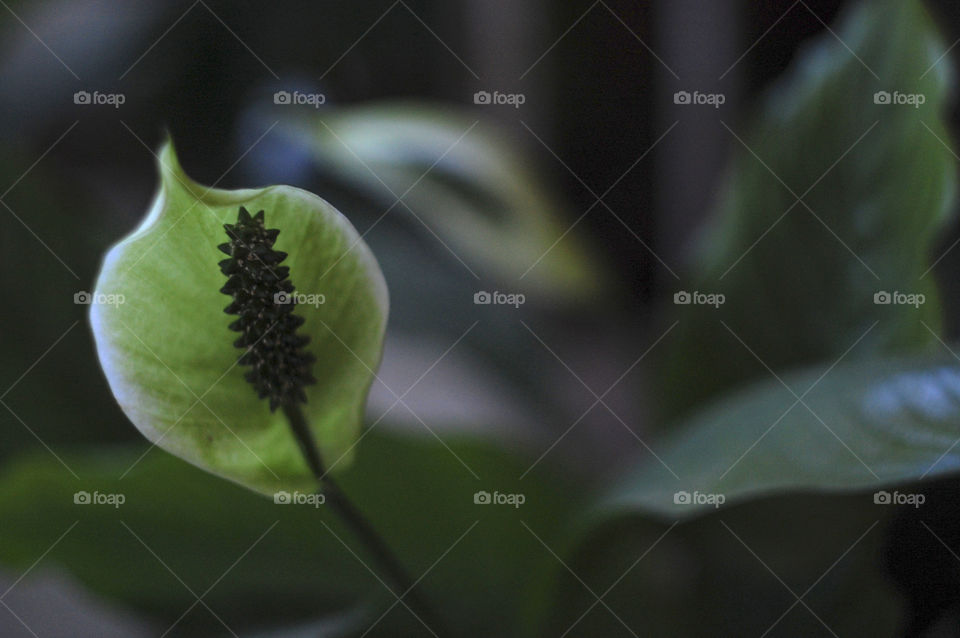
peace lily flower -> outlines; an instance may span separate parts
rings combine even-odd
[[[292,282],[274,302],[278,307],[297,301],[290,311],[300,352],[310,369],[297,383],[296,393],[303,392],[300,410],[326,464],[336,470],[347,465],[361,429],[365,401],[380,358],[388,310],[387,286],[375,258],[352,225],[333,206],[311,193],[287,185],[231,191],[203,187],[186,177],[169,142],[159,152],[160,189],[143,223],[108,251],[95,287],[94,299],[107,294],[124,303],[91,305],[91,321],[99,359],[116,400],[129,419],[152,443],[208,471],[269,495],[279,490],[315,490],[316,483],[282,410],[273,411],[280,400],[260,399],[265,381],[255,388],[249,375],[259,369],[240,359],[258,337],[268,340],[276,335],[243,332],[237,349],[238,334],[227,328],[239,318],[225,312],[229,280],[218,265],[225,255],[218,247],[232,240],[225,225],[237,225],[241,207],[253,215],[263,210],[274,250],[283,256],[282,263],[269,264]]]

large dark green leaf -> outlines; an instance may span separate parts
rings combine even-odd
[[[735,158],[717,216],[705,231],[692,277],[681,285],[689,292],[723,293],[726,302],[718,309],[703,305],[678,306],[679,327],[672,339],[666,382],[676,414],[744,380],[767,373],[738,337],[774,370],[837,358],[877,320],[881,321],[858,350],[859,354],[900,351],[930,344],[933,338],[922,322],[939,332],[941,312],[932,272],[932,242],[954,205],[955,165],[942,116],[951,79],[949,59],[940,59],[945,50],[920,0],[872,0],[857,3],[831,32],[824,33],[798,56],[787,75],[768,92],[752,125],[726,121]],[[923,294],[926,302],[921,307],[874,304],[874,294],[880,291]],[[882,91],[897,96],[922,95],[923,105],[876,104],[875,93]]]
[[[870,635],[895,635],[890,621],[904,613],[883,573],[880,550],[891,515],[907,507],[875,502],[875,495],[885,490],[894,498],[926,493],[925,481],[950,476],[960,468],[960,362],[943,346],[937,356],[865,360],[820,367],[766,381],[704,409],[653,448],[676,477],[657,462],[635,468],[615,480],[575,534],[572,569],[599,594],[609,586],[675,522],[679,525],[615,587],[611,603],[638,635],[760,635],[776,618],[769,609],[786,608],[795,600],[777,576],[800,596],[874,523],[878,524],[815,589],[809,603],[835,632],[872,626]],[[552,614],[554,621],[571,623],[596,599],[583,588],[568,585]],[[830,635],[802,606],[781,621],[773,635]],[[609,626],[612,615],[601,606],[594,619],[572,635],[616,635],[596,628]],[[725,628],[716,634],[704,631],[712,622]]]
[[[0,560],[6,566],[25,570],[66,533],[40,564],[45,568],[59,565],[100,594],[125,603],[169,626],[196,601],[188,587],[199,595],[211,588],[203,600],[234,630],[324,616],[350,619],[351,610],[368,626],[396,601],[359,560],[375,568],[376,563],[324,507],[282,505],[202,472],[155,448],[126,475],[141,451],[119,450],[61,455],[80,478],[79,482],[49,455],[33,456],[7,468],[0,479]],[[488,444],[445,434],[445,446],[432,437],[391,434],[379,427],[366,437],[353,464],[340,483],[391,544],[416,578],[426,573],[420,586],[442,611],[448,625],[461,618],[473,619],[463,630],[472,635],[510,635],[516,625],[525,583],[554,562],[521,521],[549,540],[573,499],[564,482],[517,481],[527,463]],[[380,635],[429,635],[399,603],[376,625]],[[201,604],[177,624],[181,631],[192,629],[208,636],[227,632]],[[526,502],[518,508],[473,503],[478,490],[525,494]],[[123,506],[74,505],[74,493],[80,490],[126,496]]]
[[[656,449],[662,460],[679,476],[678,480],[657,463],[641,465],[617,482],[603,508],[647,510],[669,518],[683,518],[712,506],[678,505],[673,502],[674,492],[724,493],[728,503],[786,491],[847,491],[899,484],[958,471],[960,462],[960,363],[944,349],[942,354],[909,358],[874,359],[821,367],[765,381],[705,409],[681,425]]]

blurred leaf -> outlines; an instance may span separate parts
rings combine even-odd
[[[680,329],[673,339],[664,383],[670,390],[672,414],[766,371],[734,334],[739,334],[757,357],[775,370],[839,357],[879,318],[881,324],[865,338],[860,354],[909,350],[934,342],[923,322],[938,332],[942,318],[931,266],[931,245],[953,209],[956,188],[955,165],[942,115],[951,79],[948,60],[940,58],[945,49],[920,1],[914,0],[880,0],[858,3],[834,32],[823,34],[802,53],[764,101],[759,116],[749,129],[728,124],[736,157],[717,218],[704,235],[692,286],[702,293],[723,293],[727,301],[718,309],[702,305],[679,306]],[[925,295],[922,306],[874,305],[874,294],[881,291]],[[879,90],[895,96],[922,95],[925,102],[918,106],[874,103]]]
[[[282,411],[272,413],[244,378],[245,368],[237,365],[236,334],[226,328],[234,319],[223,312],[230,299],[219,291],[226,281],[217,264],[224,256],[216,247],[228,239],[222,224],[235,222],[241,204],[253,212],[266,210],[267,227],[281,229],[275,248],[290,254],[284,263],[299,294],[323,296],[323,303],[298,306],[298,314],[307,320],[300,332],[312,338],[306,349],[317,358],[313,371],[318,383],[307,387],[306,415],[325,457],[333,462],[348,454],[359,434],[366,395],[380,358],[388,308],[387,289],[375,259],[348,221],[326,202],[312,194],[287,186],[231,191],[207,189],[189,180],[179,165],[170,143],[160,154],[161,190],[143,224],[108,252],[94,292],[91,320],[101,363],[118,403],[137,428],[156,445],[209,471],[265,493],[314,485]]]
[[[903,602],[883,570],[883,554],[890,513],[873,503],[871,495],[844,496],[786,496],[742,505],[675,525],[635,515],[622,518],[596,530],[580,544],[568,563],[575,575],[560,569],[555,601],[546,617],[541,635],[565,635],[570,638],[600,636],[613,638],[635,636],[674,638],[706,636],[871,636],[892,638],[901,634],[904,613]],[[600,604],[587,587],[604,599]]]
[[[658,463],[642,464],[616,482],[600,507],[604,513],[640,509],[671,518],[687,518],[713,506],[675,504],[673,495],[679,491],[725,494],[727,503],[785,491],[848,491],[900,484],[960,470],[960,446],[955,446],[960,429],[960,364],[948,354],[932,356],[873,359],[811,369],[783,377],[783,384],[776,380],[764,381],[706,408],[678,426],[655,450],[679,480]]]
[[[394,599],[360,561],[373,564],[358,543],[323,506],[281,505],[201,472],[154,449],[127,474],[141,453],[119,449],[106,452],[64,454],[64,459],[81,478],[77,482],[52,456],[38,455],[9,466],[0,478],[0,559],[6,565],[25,570],[67,530],[71,529],[43,560],[44,568],[58,564],[96,591],[153,616],[161,623],[173,623],[196,601],[187,588],[204,595],[204,602],[233,629],[282,625],[320,616],[339,622],[384,616],[370,635],[419,635],[427,631],[402,607]],[[524,585],[556,563],[523,523],[552,543],[552,532],[574,502],[575,494],[563,480],[517,480],[529,461],[475,439],[448,436],[443,443],[433,438],[386,432],[382,425],[367,435],[354,463],[340,482],[402,559],[443,614],[467,636],[513,635],[521,602],[531,594]],[[177,626],[209,636],[228,632],[199,604]],[[476,491],[525,494],[523,506],[475,505]],[[122,506],[74,505],[75,491],[125,495]]]
[[[751,635],[759,633],[795,600],[750,553],[751,549],[797,592],[804,592],[874,521],[884,521],[863,545],[822,583],[809,603],[840,636],[844,627],[858,635],[894,635],[891,619],[903,614],[888,582],[881,582],[880,542],[893,506],[874,503],[874,492],[899,488],[956,473],[960,467],[960,449],[956,446],[960,421],[960,364],[947,352],[940,356],[873,359],[808,370],[761,383],[705,409],[681,425],[654,449],[664,465],[651,461],[615,479],[573,536],[578,574],[603,592],[669,527],[656,521],[682,521],[663,546],[616,587],[617,608],[642,635],[703,635],[703,626],[724,627],[716,635]],[[564,593],[551,613],[557,623],[573,622],[594,599],[580,588],[560,586]],[[819,623],[801,608],[785,619],[778,635],[820,635]],[[602,607],[575,635],[619,635],[596,628],[616,625]],[[832,495],[853,492],[862,494],[841,498]],[[731,529],[751,548],[744,549]]]
[[[394,215],[408,216],[416,230],[434,235],[471,268],[477,267],[513,287],[519,284],[543,297],[564,301],[577,301],[595,295],[606,286],[600,268],[577,233],[566,233],[571,222],[556,196],[543,186],[529,167],[531,162],[500,129],[458,109],[412,103],[389,103],[323,112],[322,122],[286,120],[285,129],[290,135],[315,141],[312,147],[323,169],[343,178],[382,203],[382,212],[395,209]]]

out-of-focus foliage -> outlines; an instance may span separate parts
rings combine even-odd
[[[672,413],[683,411],[747,379],[768,374],[765,365],[775,370],[838,358],[881,318],[852,355],[904,351],[934,343],[941,324],[940,302],[930,269],[933,241],[953,210],[957,171],[943,117],[951,76],[949,60],[940,59],[945,48],[921,2],[896,0],[857,3],[843,20],[836,37],[828,32],[804,49],[788,74],[771,89],[751,127],[727,122],[736,156],[716,219],[703,234],[690,288],[726,296],[722,307],[680,306],[678,334],[672,339],[664,377]],[[875,292],[924,294],[921,307],[875,305]],[[916,105],[885,102],[920,94],[925,101]]]
[[[568,303],[594,298],[605,286],[603,274],[580,234],[569,232],[568,212],[555,195],[539,181],[529,158],[496,126],[464,110],[410,103],[386,103],[369,106],[324,111],[321,117],[287,122],[287,134],[307,141],[322,169],[346,180],[381,203],[385,215],[397,207],[396,215],[415,218],[415,228],[433,234],[454,254],[491,275],[498,282],[534,292],[531,299],[542,304],[552,299]]]
[[[364,630],[397,601],[364,565],[375,565],[358,542],[323,505],[282,505],[197,470],[157,449],[144,456],[140,449],[121,448],[70,453],[62,458],[80,478],[79,482],[50,455],[32,455],[8,467],[0,476],[0,562],[24,569],[74,523],[78,523],[51,552],[49,561],[61,565],[94,590],[129,605],[168,626],[196,601],[178,577],[198,594],[217,583],[203,599],[235,631],[248,626],[267,627],[330,614],[353,613]],[[546,573],[554,560],[523,523],[549,543],[555,542],[557,525],[581,495],[569,481],[552,473],[517,481],[529,461],[480,439],[446,436],[442,443],[429,436],[388,433],[381,424],[365,437],[353,464],[339,481],[418,578],[449,624],[458,624],[458,635],[506,635],[517,625],[527,583]],[[370,636],[425,631],[402,605],[395,605]],[[207,635],[227,631],[200,605],[177,626]],[[474,494],[480,490],[526,494],[522,508],[475,505]],[[125,495],[125,504],[76,506],[73,497],[78,490]],[[177,575],[171,574],[151,551]]]

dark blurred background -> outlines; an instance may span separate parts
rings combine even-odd
[[[522,320],[558,354],[554,357],[512,318],[486,318],[417,390],[410,403],[429,424],[483,426],[493,420],[541,450],[594,402],[566,365],[599,394],[650,345],[657,310],[683,282],[688,244],[712,210],[735,141],[716,120],[734,125],[748,117],[759,93],[790,64],[802,42],[827,29],[844,3],[838,0],[748,2],[729,0],[582,1],[504,0],[237,3],[215,0],[174,2],[61,0],[37,2],[6,0],[0,10],[0,296],[4,301],[0,321],[0,459],[40,448],[141,440],[114,403],[98,366],[83,305],[72,304],[73,294],[92,288],[104,251],[138,224],[158,187],[153,153],[169,131],[188,174],[201,183],[236,188],[283,182],[313,190],[336,205],[364,233],[384,211],[374,201],[340,184],[266,116],[276,90],[322,93],[327,101],[318,111],[299,106],[302,115],[323,119],[326,113],[386,99],[425,101],[497,125],[526,158],[524,167],[562,201],[561,228],[574,227],[612,285],[587,303],[524,307]],[[397,209],[366,237],[384,268],[394,299],[383,374],[385,385],[405,389],[470,326],[473,308],[460,284],[465,273],[441,243]],[[623,454],[624,433],[616,421],[596,410],[555,452],[607,465],[598,451]],[[647,371],[641,365],[608,399],[620,417],[644,430]],[[673,92],[691,87],[725,94],[724,109],[687,112],[673,103]],[[946,0],[929,1],[948,44],[960,39],[960,4]],[[521,107],[474,105],[473,95],[482,89],[525,94]],[[121,106],[74,104],[76,91],[123,94]],[[937,273],[956,272],[960,250],[938,263]],[[391,397],[375,386],[371,403],[386,407]],[[954,319],[958,294],[943,295]],[[954,277],[939,280],[960,293]],[[952,227],[943,249],[959,237]]]

